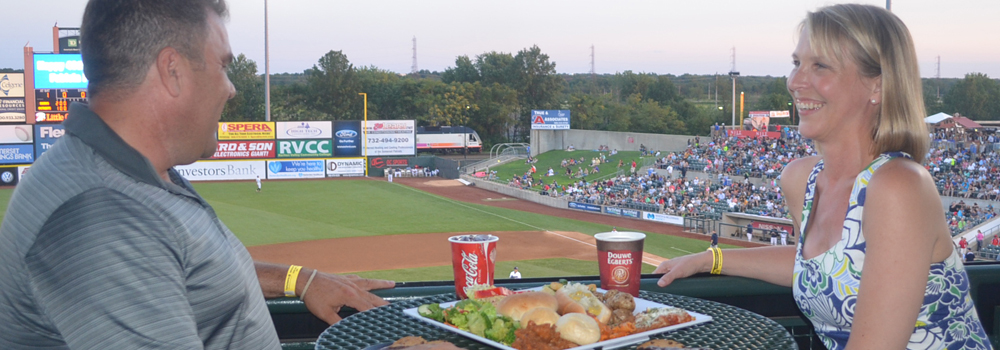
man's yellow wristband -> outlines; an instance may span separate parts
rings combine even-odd
[[[710,272],[712,274],[721,274],[723,259],[722,253],[720,248],[715,247],[711,248],[713,256],[713,261],[712,268]]]
[[[286,297],[295,297],[296,295],[295,290],[298,276],[303,266],[291,265],[288,270],[286,276],[284,287],[284,293]]]

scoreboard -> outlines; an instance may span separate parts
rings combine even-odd
[[[86,89],[35,89],[36,105],[36,111],[43,112],[68,112],[68,107],[71,102],[87,102],[87,93]]]
[[[58,123],[65,120],[69,109],[69,105],[73,102],[87,102],[87,80],[83,72],[82,60],[79,53],[63,54],[39,54],[35,53],[33,67],[35,71],[34,77],[35,107],[35,121],[41,123],[49,122]]]

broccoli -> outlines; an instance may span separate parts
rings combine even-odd
[[[443,322],[445,317],[442,309],[439,304],[425,304],[418,307],[418,312],[421,316],[433,319],[440,322]]]
[[[512,344],[515,339],[515,332],[516,326],[510,318],[504,316],[500,316],[493,322],[493,327],[485,332],[485,338],[508,345]]]

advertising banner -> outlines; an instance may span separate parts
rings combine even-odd
[[[325,177],[324,160],[300,160],[278,161],[267,161],[267,179],[273,179],[304,178],[321,178]]]
[[[37,123],[60,123],[66,120],[68,116],[68,112],[36,112],[35,119]]]
[[[19,166],[17,167],[18,173],[18,182],[19,182],[23,181],[30,167],[30,165],[25,165],[23,166]]]
[[[775,223],[756,221],[752,221],[751,224],[755,229],[768,231],[773,230],[777,230],[780,234],[780,231],[784,230],[792,234],[794,234],[793,230],[791,225],[787,225]]]
[[[54,143],[65,134],[63,125],[59,124],[51,124],[47,125],[34,125],[35,141],[35,159],[39,158],[46,151],[51,148]]]
[[[14,186],[18,184],[19,178],[18,171],[18,167],[0,167],[0,186]]]
[[[277,129],[276,138],[279,139],[333,139],[333,129],[332,122],[328,121],[309,121],[307,122],[276,122]]]
[[[364,176],[365,172],[365,162],[364,158],[344,158],[340,159],[326,159],[326,177],[341,177]]]
[[[0,122],[12,122],[23,123],[27,121],[26,115],[25,113],[9,112],[0,113]]]
[[[393,158],[379,157],[370,158],[370,163],[371,167],[379,169],[390,167],[395,168],[405,168],[410,166],[409,158]]]
[[[749,138],[779,138],[782,133],[778,132],[756,131],[748,130],[726,130],[728,136],[732,137]]]
[[[659,222],[676,225],[683,226],[684,222],[683,217],[663,214],[650,212],[642,212],[642,218],[646,220]]]
[[[531,129],[552,130],[570,130],[570,110],[531,110]]]
[[[600,205],[589,204],[585,203],[572,202],[568,202],[568,207],[571,209],[575,209],[596,212],[601,212],[602,210]]]
[[[25,100],[22,98],[0,98],[0,114],[7,113],[25,113]]]
[[[275,138],[275,129],[274,122],[220,122],[218,130],[218,140],[271,140]]]
[[[0,164],[25,164],[34,162],[33,147],[31,144],[20,144],[16,145],[0,145]]]
[[[353,157],[362,155],[361,134],[361,121],[334,121],[334,156],[339,157]]]
[[[278,149],[277,158],[304,158],[329,157],[333,155],[331,146],[332,140],[326,139],[314,140],[281,140],[277,141]]]
[[[266,178],[266,165],[264,160],[257,160],[255,161],[200,161],[187,165],[176,166],[175,170],[189,181],[208,181],[231,180],[255,180],[259,175],[262,179]]]
[[[0,144],[33,143],[33,130],[31,125],[7,125],[5,126],[0,126]]]
[[[88,81],[84,74],[83,64],[82,59],[80,54],[34,54],[34,89],[57,89],[61,88],[68,89],[87,89]]]
[[[607,206],[609,207],[604,207],[604,209],[605,213],[615,215],[621,215],[621,208],[617,207],[613,207]]]
[[[790,112],[786,110],[787,111],[770,111],[769,114],[769,118],[789,118],[790,116]]]
[[[615,215],[619,215],[625,217],[640,219],[642,215],[640,211],[637,210],[627,209],[616,207],[604,207],[605,213]]]
[[[275,158],[276,153],[274,141],[219,141],[217,145],[217,150],[210,159],[241,159],[264,158]]]
[[[367,155],[372,156],[403,155],[415,155],[416,138],[415,123],[413,120],[375,120],[377,121],[367,121],[365,130]]]
[[[0,73],[0,97],[9,98],[25,98],[24,85],[24,73]]]

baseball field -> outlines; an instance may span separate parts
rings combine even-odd
[[[326,272],[343,273],[402,281],[452,280],[450,247],[446,240],[450,235],[472,233],[490,233],[500,237],[497,256],[497,278],[505,278],[516,265],[525,277],[597,275],[597,265],[593,234],[617,229],[647,232],[643,272],[651,272],[660,261],[692,252],[703,251],[708,245],[707,236],[682,233],[680,227],[656,223],[548,207],[438,178],[402,178],[393,183],[378,179],[361,179],[265,181],[262,192],[256,193],[254,182],[202,182],[194,185],[201,195],[209,201],[223,221],[245,244],[255,259],[314,267]],[[0,209],[5,210],[13,189],[0,189]]]

